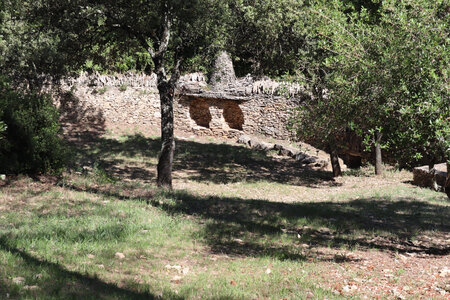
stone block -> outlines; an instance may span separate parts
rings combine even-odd
[[[293,158],[296,160],[300,162],[301,162],[305,159],[309,157],[308,156],[306,153],[300,152]]]
[[[295,157],[297,153],[298,155],[299,150],[296,149],[291,147],[282,146],[282,149],[279,150],[279,155],[293,157]]]
[[[267,151],[273,150],[274,149],[274,145],[269,143],[261,142],[255,142],[252,144],[252,148],[256,150]]]
[[[247,135],[242,135],[238,138],[237,143],[246,145],[250,146],[250,144],[251,138]]]
[[[413,184],[423,187],[436,188],[433,183],[433,178],[436,177],[436,182],[440,187],[444,187],[446,182],[447,172],[446,166],[445,162],[440,164],[436,164],[433,169],[429,170],[429,166],[423,166],[414,168],[413,173]]]
[[[309,156],[311,157],[308,157],[301,161],[304,164],[313,164],[317,162],[318,161],[318,157],[313,156]]]

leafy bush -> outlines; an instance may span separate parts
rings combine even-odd
[[[61,128],[58,119],[58,113],[48,97],[34,94],[27,94],[15,91],[3,82],[0,88],[0,119],[4,126],[0,125],[0,131],[3,127],[4,131],[0,140],[0,169],[2,172],[18,174],[18,173],[35,174],[45,173],[56,174],[60,172],[64,166],[67,156],[67,150],[60,136]]]

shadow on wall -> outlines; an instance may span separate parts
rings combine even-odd
[[[83,135],[98,136],[105,132],[105,119],[102,111],[94,106],[81,102],[79,98],[69,91],[70,92],[63,92],[56,97],[59,103],[60,120],[65,130],[65,135],[69,138],[83,134]]]

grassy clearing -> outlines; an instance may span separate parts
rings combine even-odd
[[[160,295],[164,298],[232,298],[273,297],[285,293],[294,297],[304,294],[303,287],[324,295],[330,294],[315,288],[311,282],[293,273],[283,277],[282,270],[289,268],[303,269],[303,261],[286,263],[267,255],[260,259],[231,257],[222,253],[212,253],[207,244],[205,225],[193,218],[176,212],[177,198],[164,194],[152,196],[152,205],[148,205],[144,199],[121,200],[121,196],[116,197],[95,191],[75,191],[76,187],[51,187],[33,182],[28,179],[21,179],[11,187],[4,188],[1,195],[3,211],[0,220],[0,263],[2,267],[0,274],[1,285],[0,292],[3,297],[9,294],[9,298],[40,298],[44,299],[89,298],[104,297],[110,299],[149,297]],[[295,290],[288,292],[288,282],[298,282]],[[270,275],[265,273],[269,267],[273,270]],[[206,228],[214,224],[208,219]],[[122,253],[124,258],[117,257],[117,253]]]
[[[0,189],[0,298],[21,299],[154,299],[298,299],[310,297],[324,299],[357,297],[364,294],[362,290],[346,291],[327,283],[333,270],[342,268],[345,276],[382,277],[373,272],[361,274],[347,267],[359,264],[361,256],[388,252],[396,255],[414,253],[446,258],[449,252],[450,207],[445,195],[410,186],[407,172],[389,172],[382,179],[360,174],[333,181],[328,173],[302,169],[292,161],[279,159],[226,143],[199,143],[185,140],[179,141],[175,164],[175,192],[159,191],[152,185],[159,144],[158,140],[138,135],[118,136],[111,135],[81,142],[75,149],[73,167],[76,172],[67,175],[55,184],[40,183],[27,178],[21,178]],[[408,280],[409,268],[403,267],[395,270],[396,285]],[[420,281],[407,284],[420,286]],[[393,295],[381,294],[385,298]]]

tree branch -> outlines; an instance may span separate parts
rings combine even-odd
[[[165,21],[163,30],[161,38],[159,41],[159,46],[157,51],[149,54],[154,58],[162,55],[167,51],[170,40],[171,31],[172,21],[170,18],[170,13],[166,11],[165,17]]]
[[[170,79],[170,84],[171,84],[175,85],[176,83],[179,79],[181,75],[181,72],[180,67],[183,60],[183,58],[182,57],[178,57],[177,56],[176,61],[172,70],[172,73]]]

